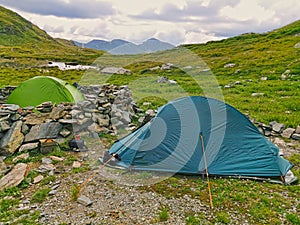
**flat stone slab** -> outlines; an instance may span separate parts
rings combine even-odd
[[[28,142],[37,141],[41,139],[54,139],[58,137],[58,135],[62,128],[62,126],[60,123],[56,122],[48,122],[50,123],[45,123],[38,125],[33,126],[30,131],[25,137],[25,142]]]
[[[18,185],[22,182],[29,171],[29,169],[28,165],[23,163],[19,163],[6,175],[0,180],[0,191],[1,191],[5,188],[7,188],[14,187]]]

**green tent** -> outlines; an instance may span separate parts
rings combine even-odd
[[[16,104],[22,107],[31,106],[36,106],[44,102],[51,101],[52,103],[71,102],[75,103],[79,101],[84,100],[83,94],[72,85],[67,82],[57,78],[48,76],[37,76],[26,81],[22,83],[12,92],[7,101],[7,103],[12,104]]]

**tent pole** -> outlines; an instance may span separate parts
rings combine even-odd
[[[205,151],[204,146],[204,141],[203,136],[201,131],[200,136],[200,137],[202,144],[203,157],[205,166],[206,174],[208,185],[208,189],[210,200],[210,206],[212,210],[213,208],[213,202],[211,190],[209,176],[207,164]]]
[[[79,189],[79,193],[80,195],[82,191],[86,185],[87,184],[92,180],[94,176],[106,166],[117,154],[118,153],[114,153],[111,157],[96,170],[81,184]]]

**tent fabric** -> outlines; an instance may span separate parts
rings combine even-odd
[[[47,76],[37,76],[26,81],[22,83],[12,92],[7,101],[7,103],[16,104],[22,107],[31,106],[36,106],[44,102],[51,101],[52,103],[71,102],[75,103],[79,101],[84,100],[83,94],[72,85],[58,78]]]
[[[214,175],[237,176],[274,177],[284,176],[293,165],[278,154],[279,149],[263,136],[247,117],[231,106],[220,101],[214,99],[198,96],[180,98],[170,102],[159,109],[157,115],[149,122],[134,132],[117,141],[109,150],[110,154],[117,153],[120,159],[118,166],[139,170],[156,171],[190,174],[203,174],[206,168],[204,164],[202,142],[200,136],[202,136],[204,141],[204,148],[209,174]]]

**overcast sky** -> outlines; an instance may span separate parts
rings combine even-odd
[[[249,32],[266,32],[285,25],[300,19],[300,0],[171,0],[88,0],[0,0],[0,5],[12,9],[44,30],[53,37],[59,37],[78,41],[87,42],[93,39],[101,39],[105,40],[120,39],[124,39],[136,43],[140,43],[149,38],[154,37],[159,39],[176,45],[186,43],[202,43],[211,40],[216,40]]]

